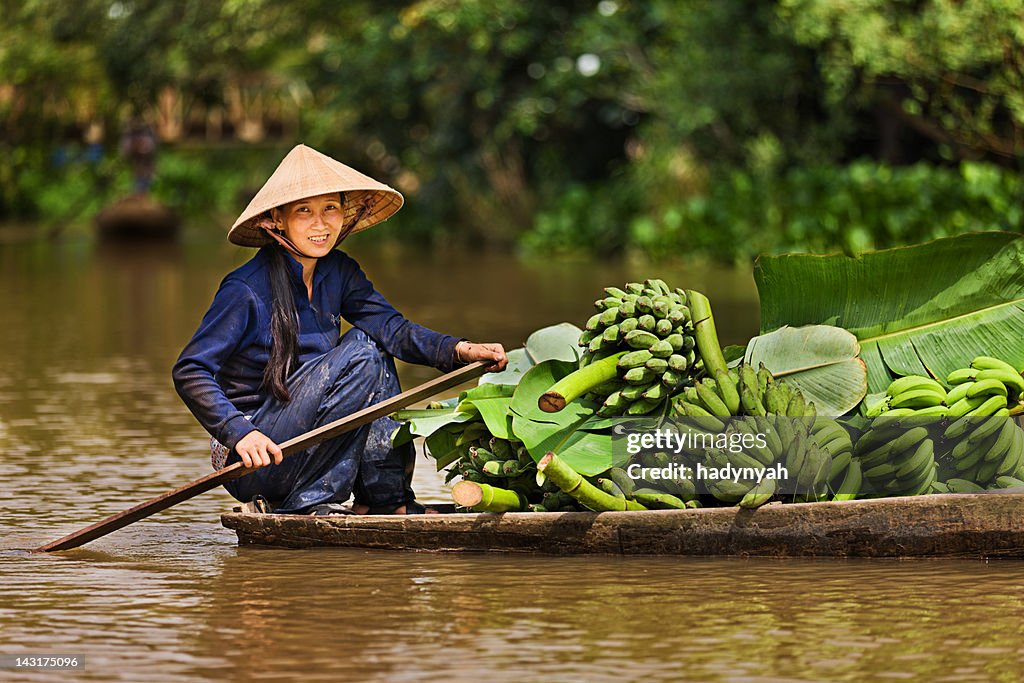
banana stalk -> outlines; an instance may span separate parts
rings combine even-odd
[[[457,505],[468,508],[477,512],[487,512],[498,513],[524,510],[527,504],[518,493],[486,484],[477,483],[469,481],[460,481],[452,488],[452,496]]]
[[[542,411],[550,413],[557,412],[563,409],[567,404],[596,387],[617,377],[617,364],[619,360],[626,352],[621,352],[593,362],[586,366],[568,375],[557,382],[544,394],[538,399],[538,406]]]
[[[549,452],[540,461],[537,466],[538,470],[560,489],[572,497],[586,508],[598,512],[604,511],[647,510],[645,506],[631,500],[610,495],[589,482],[553,453]]]
[[[698,351],[708,375],[714,377],[716,373],[721,372],[728,373],[728,367],[723,355],[716,329],[710,303],[706,296],[696,290],[687,290],[687,294],[694,324],[694,332]]]

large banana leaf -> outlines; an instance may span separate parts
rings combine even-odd
[[[1024,366],[1024,239],[1014,233],[992,232],[968,234],[913,246],[866,253],[858,257],[791,255],[758,258],[754,275],[760,293],[763,333],[785,325],[828,324],[844,327],[858,338],[867,368],[868,388],[872,393],[884,390],[894,375],[929,374],[942,381],[951,370],[966,366],[975,355],[995,355],[1018,367]]]
[[[865,364],[857,357],[860,350],[856,337],[846,329],[825,325],[810,325],[796,328],[786,326],[764,335],[753,338],[747,345],[744,361],[756,368],[763,363],[775,377],[799,388],[806,399],[814,403],[819,415],[840,416],[854,409],[867,392]]]
[[[534,460],[538,461],[549,451],[555,451],[563,461],[579,473],[588,476],[600,474],[612,466],[622,464],[613,457],[611,434],[579,429],[592,416],[597,405],[580,400],[569,403],[562,411],[551,413],[542,412],[538,406],[538,398],[557,381],[574,370],[577,364],[556,360],[549,360],[532,367],[516,388],[511,405],[513,432],[524,444]]]

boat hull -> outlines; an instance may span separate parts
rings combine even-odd
[[[1024,558],[1024,493],[1005,494],[952,494],[853,501],[771,505],[753,511],[738,508],[594,513],[462,513],[402,516],[312,516],[259,514],[238,510],[222,515],[222,525],[237,532],[239,544],[294,548],[339,547],[426,551],[520,552],[563,555],[573,554],[806,557],[865,557]]]

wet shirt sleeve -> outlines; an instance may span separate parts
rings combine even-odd
[[[217,380],[217,376],[228,360],[238,349],[244,348],[255,327],[258,314],[255,294],[243,281],[227,278],[221,285],[195,334],[182,352],[173,368],[172,375],[176,390],[189,409],[205,429],[231,451],[239,440],[255,428],[231,402]]]
[[[375,289],[358,264],[349,256],[343,254],[342,275],[343,284],[341,308],[341,315],[354,326],[359,328],[381,345],[391,355],[406,362],[434,367],[444,372],[448,372],[455,368],[454,348],[461,339],[431,330],[408,320],[400,313]]]

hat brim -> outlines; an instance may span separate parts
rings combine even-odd
[[[342,232],[349,235],[360,232],[388,219],[398,211],[404,203],[404,199],[398,191],[381,189],[359,190],[334,190],[345,194],[343,210],[344,214]],[[245,214],[253,214],[247,218],[242,217],[233,225],[228,234],[228,240],[234,244],[246,247],[261,247],[273,241],[262,228],[257,225],[259,218],[278,205],[264,207],[251,207]],[[329,194],[330,190],[318,194]]]
[[[338,192],[344,193],[342,234],[351,234],[362,231],[387,219],[401,208],[405,200],[398,191],[346,165],[303,144],[298,144],[288,153],[228,231],[228,241],[241,246],[260,247],[272,241],[258,224],[267,211],[302,199]]]

